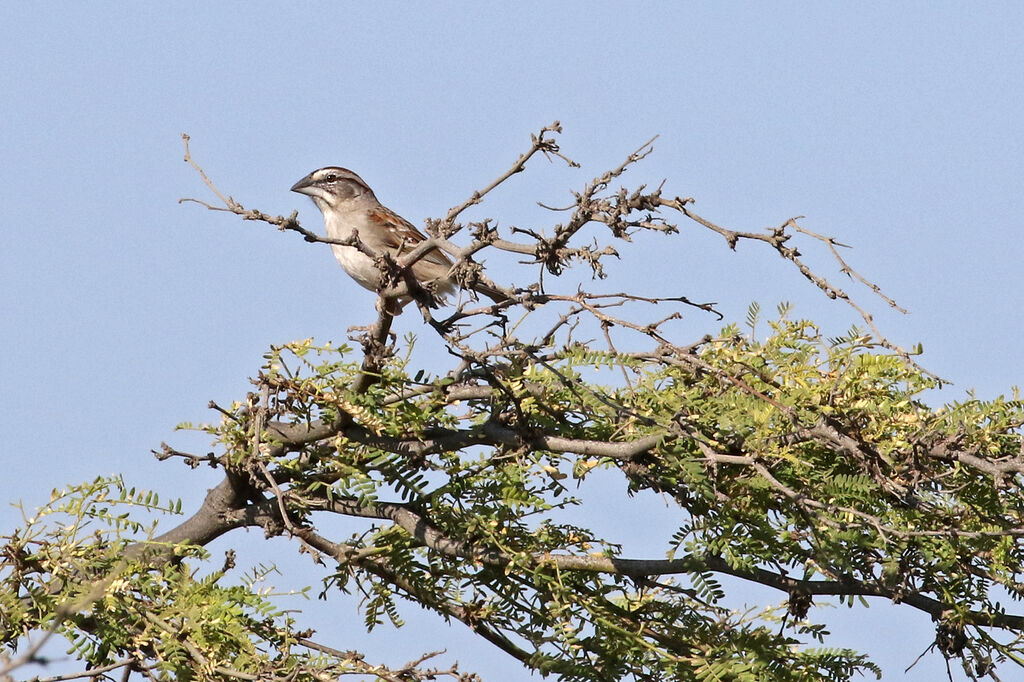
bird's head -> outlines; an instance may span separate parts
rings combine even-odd
[[[310,196],[318,207],[323,212],[329,209],[337,210],[342,208],[345,204],[359,198],[364,197],[375,199],[372,191],[364,181],[355,173],[342,167],[330,166],[313,171],[290,187],[292,191]]]

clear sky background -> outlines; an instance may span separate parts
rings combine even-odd
[[[539,160],[476,212],[510,224],[541,226],[555,221],[532,202],[567,203],[568,194],[658,133],[656,151],[623,183],[666,182],[667,192],[696,198],[695,211],[730,228],[755,231],[805,214],[804,226],[852,245],[848,260],[912,312],[902,317],[846,281],[896,343],[925,345],[924,365],[955,383],[935,400],[956,400],[972,388],[988,399],[1021,382],[1024,281],[1021,217],[1024,212],[1024,11],[1018,3],[326,3],[169,3],[6,3],[0,14],[0,373],[1,499],[39,506],[53,487],[114,472],[194,508],[218,475],[155,461],[148,452],[164,441],[187,447],[200,441],[172,430],[177,422],[212,419],[205,403],[242,397],[267,345],[305,337],[342,340],[348,327],[371,320],[373,297],[345,277],[325,247],[176,200],[186,196],[213,198],[182,160],[181,132],[192,135],[193,153],[223,190],[250,207],[273,213],[299,212],[307,227],[321,229],[320,215],[306,198],[287,192],[294,181],[323,164],[347,165],[364,177],[385,203],[417,224],[461,201],[512,163],[538,128],[558,118],[565,127],[561,148],[584,166],[570,172]],[[827,300],[780,260],[748,243],[732,254],[721,241],[688,226],[679,237],[643,236],[610,271],[615,286],[715,300],[737,322],[752,299],[770,310],[783,299],[836,334],[858,321],[849,310]],[[359,635],[361,620],[341,602],[313,606],[323,641],[340,649],[366,647],[374,659],[398,665],[426,649],[449,648],[449,657],[493,680],[526,679],[525,671],[456,625],[449,628],[407,609],[412,623],[398,636],[385,627],[369,640]],[[840,610],[831,645],[867,649],[892,679],[933,680],[945,669],[935,656],[902,674],[932,637],[926,616],[876,603],[869,612]],[[274,559],[314,585],[319,575],[277,541]],[[840,279],[824,254],[807,246],[810,263]],[[711,318],[692,317],[694,334],[718,330]],[[0,530],[13,528],[19,514],[3,507]],[[617,523],[648,526],[639,501],[637,514]],[[646,552],[664,551],[661,536]],[[518,278],[510,267],[495,277]]]

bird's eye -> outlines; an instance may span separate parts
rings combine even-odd
[[[335,174],[329,174],[324,179],[326,182],[330,183],[334,182],[338,180],[338,176]]]

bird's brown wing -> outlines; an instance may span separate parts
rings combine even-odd
[[[426,240],[425,236],[409,222],[389,209],[382,207],[370,211],[369,219],[380,226],[383,237],[383,247],[395,256],[399,256],[412,250],[420,243]],[[452,262],[441,250],[435,248],[423,256],[422,260],[447,268],[451,268]]]

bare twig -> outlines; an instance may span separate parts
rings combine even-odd
[[[514,162],[511,167],[501,174],[481,190],[477,190],[466,200],[461,204],[450,209],[444,219],[440,230],[448,236],[451,234],[447,230],[453,227],[457,217],[469,207],[480,203],[483,197],[514,175],[524,170],[526,164],[538,151],[548,156],[554,155],[566,162],[570,167],[580,167],[577,163],[560,153],[558,146],[550,137],[545,137],[549,133],[561,133],[562,129],[559,120],[551,124],[542,128],[538,134],[531,136],[532,140],[531,147]]]

